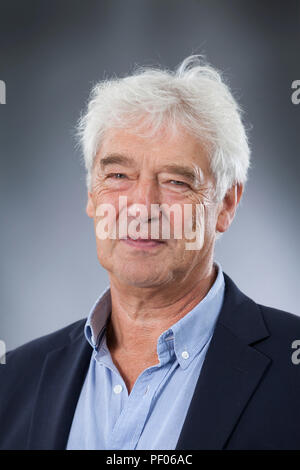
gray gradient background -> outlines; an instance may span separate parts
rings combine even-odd
[[[287,2],[268,1],[180,0],[0,0],[0,78],[7,84],[7,105],[0,105],[0,146],[1,160],[0,177],[1,249],[0,336],[10,349],[38,336],[48,333],[86,316],[95,300],[108,281],[107,275],[97,260],[92,222],[85,214],[85,177],[73,136],[74,125],[87,99],[92,84],[106,76],[125,74],[137,63],[142,65],[161,64],[172,68],[190,53],[204,53],[213,65],[224,71],[246,114],[246,124],[251,126],[252,168],[244,197],[232,227],[217,244],[217,257],[224,269],[244,292],[258,302],[299,314],[299,273],[298,269],[299,211],[299,141],[300,107],[291,103],[291,82],[300,78],[300,2],[291,0]]]

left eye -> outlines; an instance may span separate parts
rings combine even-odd
[[[182,186],[188,186],[187,183],[181,181],[175,180],[170,180],[170,183],[175,185]]]

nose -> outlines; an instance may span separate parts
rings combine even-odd
[[[129,197],[128,211],[128,215],[135,215],[137,207],[143,206],[143,212],[140,213],[140,217],[141,217],[145,223],[146,219],[151,222],[151,218],[156,214],[155,207],[152,207],[153,204],[160,205],[159,190],[158,184],[155,178],[145,177],[141,177],[132,191]]]

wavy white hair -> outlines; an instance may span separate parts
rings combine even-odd
[[[250,161],[250,153],[246,132],[241,118],[242,112],[226,83],[222,79],[220,72],[205,62],[201,55],[193,55],[185,59],[175,71],[146,67],[136,69],[133,74],[122,78],[115,78],[99,82],[92,89],[86,112],[81,117],[78,124],[78,134],[82,147],[87,174],[87,187],[91,190],[91,176],[94,158],[97,153],[106,130],[113,127],[128,128],[136,126],[142,121],[144,129],[154,134],[167,124],[174,131],[178,123],[207,146],[211,169],[216,181],[216,198],[221,201],[230,187],[236,183],[245,184]]]

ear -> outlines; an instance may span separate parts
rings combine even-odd
[[[232,222],[234,218],[236,209],[239,202],[241,198],[243,191],[243,184],[235,184],[228,190],[221,204],[221,209],[218,216],[216,227],[216,231],[223,233],[228,229]]]
[[[88,198],[86,208],[86,212],[89,217],[93,218],[94,216],[94,205],[92,197],[92,194],[89,190],[88,193]]]

